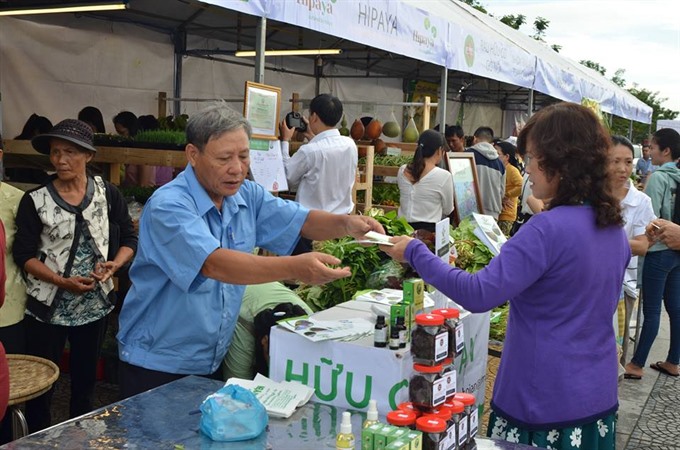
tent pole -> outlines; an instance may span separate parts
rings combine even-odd
[[[264,83],[265,58],[266,38],[267,19],[263,16],[258,23],[256,35],[256,49],[254,81],[257,83]]]
[[[632,143],[633,136],[632,138],[633,132],[633,121],[632,118],[629,122],[628,133],[628,138]]]
[[[528,107],[527,109],[528,117],[531,117],[533,113],[534,101],[534,91],[532,87],[529,91],[528,100]]]
[[[441,75],[440,92],[440,97],[438,101],[439,131],[444,134],[446,127],[447,100],[448,88],[448,71],[447,67],[443,67]]]
[[[180,29],[174,33],[173,37],[174,45],[174,78],[173,97],[178,99],[182,97],[182,83],[183,61],[183,56],[186,51],[186,41],[187,35],[185,29]],[[178,117],[181,113],[181,108],[180,101],[173,101],[173,116]]]

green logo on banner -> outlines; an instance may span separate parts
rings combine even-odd
[[[424,26],[425,30],[429,30],[432,35],[433,38],[436,38],[437,34],[437,28],[431,24],[429,17],[424,18]]]
[[[266,140],[256,139],[251,139],[250,142],[250,147],[248,147],[252,150],[264,151],[268,151],[269,149],[270,141]]]
[[[466,63],[468,67],[472,67],[474,63],[475,53],[475,46],[473,37],[470,35],[468,35],[465,40],[464,47],[464,55]]]

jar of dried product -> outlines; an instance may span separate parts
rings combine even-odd
[[[422,450],[445,450],[447,447],[447,436],[446,431],[447,423],[439,418],[431,416],[422,416],[416,420],[416,429],[422,432]]]
[[[446,399],[446,381],[441,375],[442,369],[441,365],[431,366],[419,364],[414,364],[413,367],[415,371],[410,380],[409,385],[409,400],[418,408],[430,409],[443,403]]]
[[[448,355],[448,331],[443,326],[445,320],[443,316],[431,314],[418,314],[415,319],[416,325],[411,335],[411,352],[413,357],[414,363],[432,366],[440,364]]]

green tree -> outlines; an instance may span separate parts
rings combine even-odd
[[[514,29],[518,30],[522,25],[526,23],[526,16],[519,14],[517,15],[506,15],[501,18],[500,21]]]
[[[607,75],[606,74],[606,69],[598,63],[595,62],[590,60],[580,60],[579,63],[594,70],[598,72],[603,76]]]
[[[488,14],[488,13],[484,6],[477,0],[459,0],[486,14]]]
[[[634,143],[640,143],[644,140],[649,138],[650,131],[656,130],[656,124],[657,120],[662,119],[672,120],[678,117],[679,113],[670,109],[664,107],[661,105],[669,99],[661,97],[659,92],[653,92],[643,88],[639,88],[635,83],[632,88],[628,89],[628,92],[653,109],[651,125],[637,122],[633,122],[633,130],[631,138]],[[614,117],[611,129],[612,133],[628,136],[630,120],[618,117]]]
[[[622,77],[625,73],[625,69],[618,69],[615,73],[611,80],[613,82],[617,85],[622,88],[625,88],[626,82],[626,80]]]
[[[531,36],[538,41],[545,42],[544,38],[546,33],[547,28],[549,27],[550,21],[544,18],[539,16],[534,21],[534,35]]]

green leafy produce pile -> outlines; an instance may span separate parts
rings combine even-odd
[[[476,224],[469,217],[462,220],[457,228],[451,230],[450,234],[454,239],[454,243],[458,256],[455,263],[456,267],[460,268],[470,273],[475,273],[483,268],[491,261],[493,254],[481,241],[474,233]]]
[[[398,187],[396,184],[386,183],[374,183],[372,191],[372,204],[379,206],[399,206],[400,200],[400,192]],[[365,191],[357,191],[357,203],[365,203]]]
[[[351,299],[358,290],[365,289],[370,275],[379,268],[388,257],[379,250],[377,245],[363,246],[359,244],[348,244],[355,238],[349,237],[315,243],[315,250],[332,255],[341,260],[341,265],[350,267],[352,275],[347,278],[339,279],[321,286],[312,286],[302,285],[295,292],[315,311],[326,309]],[[395,211],[385,213],[377,208],[372,208],[367,214],[379,221],[383,226],[387,234],[393,236],[413,234],[413,228],[402,218],[398,218]]]
[[[398,185],[389,183],[374,183],[372,191],[372,200],[375,205],[398,206],[400,202],[400,191]]]
[[[184,131],[170,130],[151,130],[139,132],[134,139],[137,142],[170,144],[180,146],[184,146],[186,143],[186,135]]]
[[[493,312],[499,312],[501,313],[500,317],[490,324],[489,340],[493,341],[498,341],[503,342],[505,339],[508,318],[509,312],[509,304],[507,301],[506,303],[493,309]]]
[[[164,117],[159,118],[159,125],[162,130],[170,130],[183,131],[186,129],[186,125],[189,118],[188,114],[182,114],[174,118],[172,115]]]
[[[121,147],[129,146],[130,143],[133,142],[132,138],[114,134],[100,133],[95,133],[93,137],[93,142],[95,146],[123,146]]]
[[[399,167],[402,165],[410,163],[412,160],[412,156],[406,156],[384,155],[375,155],[374,160],[374,165],[389,166],[395,166]],[[359,159],[359,164],[366,164],[366,157]]]
[[[475,222],[468,217],[463,220],[456,229],[451,228],[450,234],[454,239],[454,243],[458,256],[455,262],[456,267],[460,268],[470,273],[476,273],[487,265],[491,260],[493,256],[491,252],[474,233]],[[493,312],[501,312],[501,316],[490,325],[490,332],[489,339],[503,342],[505,339],[505,335],[509,310],[509,303],[506,303],[493,309]]]

